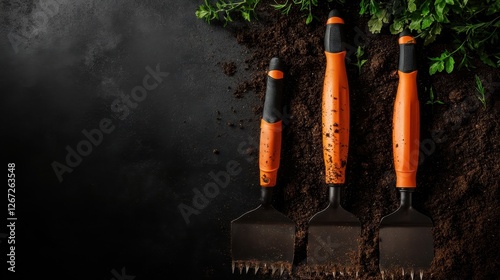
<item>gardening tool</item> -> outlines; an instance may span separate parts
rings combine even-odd
[[[261,125],[259,156],[260,182],[261,188],[261,206],[244,214],[231,223],[232,268],[233,272],[237,266],[241,274],[244,267],[247,274],[251,267],[256,274],[259,270],[264,272],[270,269],[273,275],[279,268],[281,276],[287,270],[290,274],[294,257],[295,223],[272,207],[272,195],[277,179],[277,174],[280,163],[282,128],[282,94],[284,86],[283,79],[283,68],[278,58],[271,58],[267,79],[267,85]]]
[[[346,51],[342,39],[342,30],[344,22],[337,10],[332,10],[326,23],[325,42],[326,67],[322,98],[322,121],[323,153],[326,175],[326,183],[329,188],[329,205],[310,219],[308,234],[307,263],[313,266],[327,266],[335,277],[337,272],[342,275],[346,272],[351,274],[355,269],[352,261],[358,251],[358,241],[361,231],[361,226],[359,221],[354,215],[343,209],[340,203],[341,188],[345,182],[345,173],[348,154],[350,110],[349,105],[349,90],[345,62]]]
[[[416,78],[417,74],[417,69],[415,53],[415,40],[406,29],[400,34],[399,41],[400,52],[399,61],[399,83],[394,106],[393,123],[393,149],[394,163],[397,180],[396,186],[400,193],[400,206],[395,212],[382,218],[380,224],[379,241],[380,257],[379,261],[382,278],[391,274],[397,273],[402,275],[409,274],[412,278],[418,274],[422,280],[424,272],[430,268],[434,253],[434,244],[432,232],[433,223],[430,218],[415,210],[412,205],[412,194],[416,187],[416,175],[418,167],[420,118]]]

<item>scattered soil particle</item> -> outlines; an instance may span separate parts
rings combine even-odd
[[[224,74],[228,76],[232,76],[236,73],[237,69],[237,66],[235,62],[226,62],[222,63],[222,66]]]
[[[297,223],[296,241],[293,279],[331,279],[333,275],[311,274],[306,262],[307,231],[309,219],[328,204],[328,190],[324,182],[324,171],[321,130],[321,100],[325,63],[323,44],[324,28],[328,13],[333,8],[339,8],[344,16],[346,40],[349,46],[363,45],[367,62],[359,74],[357,67],[348,62],[356,60],[353,50],[348,49],[347,66],[350,89],[350,106],[351,118],[349,155],[347,165],[345,187],[342,191],[341,202],[345,209],[356,215],[362,222],[359,260],[360,278],[346,276],[342,279],[381,279],[378,264],[378,231],[380,219],[397,209],[399,200],[395,185],[392,154],[392,112],[398,85],[397,73],[399,50],[397,43],[398,36],[390,34],[385,26],[381,34],[370,34],[366,28],[367,18],[358,16],[359,2],[347,3],[342,8],[333,3],[321,2],[315,11],[325,11],[323,15],[307,26],[302,13],[294,6],[287,17],[269,7],[270,1],[264,1],[258,10],[259,20],[248,24],[234,32],[237,42],[249,48],[251,55],[246,61],[247,67],[253,73],[250,79],[239,84],[234,93],[237,99],[254,92],[264,102],[266,70],[271,57],[279,56],[286,65],[286,77],[285,107],[291,116],[283,131],[282,157],[279,175],[280,187],[275,192],[275,207]],[[435,56],[450,46],[450,42],[437,43],[429,47],[417,46],[419,67],[418,84],[421,118],[421,148],[414,207],[432,218],[434,223],[435,255],[428,279],[497,279],[500,265],[499,249],[500,207],[499,201],[500,167],[500,133],[498,96],[500,71],[480,64],[472,73],[465,69],[449,74],[428,75],[428,56]],[[474,87],[474,72],[483,78],[489,93],[486,108],[478,101]],[[431,84],[437,99],[446,104],[426,105]],[[261,115],[262,105],[253,108],[256,115]]]

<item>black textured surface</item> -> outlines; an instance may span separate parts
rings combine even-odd
[[[398,69],[403,72],[405,73],[409,73],[417,70],[416,48],[415,43],[409,43],[405,44],[400,44],[399,47],[399,53],[400,51]],[[404,31],[400,33],[399,37],[406,36],[411,36],[411,35],[408,30],[404,30]]]
[[[41,8],[36,1],[2,3],[1,16],[0,84],[2,89],[2,131],[5,161],[16,163],[16,272],[0,279],[30,279],[36,275],[54,279],[148,279],[172,279],[179,274],[185,279],[224,279],[231,275],[230,243],[229,239],[230,221],[259,204],[258,168],[256,155],[245,151],[257,148],[260,119],[251,110],[259,101],[253,93],[237,100],[229,90],[251,74],[239,67],[245,59],[245,49],[238,45],[227,29],[198,20],[194,13],[201,1],[131,1],[62,0]],[[7,239],[3,238],[7,229],[2,226],[0,244],[2,274],[6,273]],[[239,65],[233,77],[224,76],[220,63],[227,61]],[[54,164],[69,171],[58,177],[53,168]],[[187,223],[179,208],[194,212]],[[2,212],[8,207],[4,201]],[[227,124],[240,123],[240,127]]]
[[[345,41],[344,34],[344,24],[328,24],[326,25],[324,45],[325,51],[333,53],[337,53],[346,50],[344,45]],[[334,17],[340,17],[340,13],[336,10],[332,10],[329,14],[329,18]]]
[[[283,107],[283,93],[285,84],[284,80],[286,77],[286,73],[284,73],[284,79],[277,79],[267,76],[266,87],[265,102],[264,102],[262,118],[269,123],[275,123],[281,120],[283,115],[282,109]],[[279,70],[284,71],[281,61],[276,58],[270,60],[269,70]]]

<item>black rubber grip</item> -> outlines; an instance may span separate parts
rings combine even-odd
[[[271,123],[276,123],[282,119],[282,99],[284,87],[284,78],[278,79],[273,78],[268,75],[267,77],[267,81],[265,99],[263,111],[263,118],[266,122]],[[269,66],[269,71],[276,70],[283,71],[283,67],[282,63],[280,59],[275,57],[271,59]]]
[[[332,53],[336,53],[341,52],[345,50],[344,41],[344,24],[339,24],[336,23],[332,24],[327,24],[325,33],[324,42],[325,51]],[[336,17],[340,17],[340,13],[336,10],[332,10],[329,14],[328,18]]]
[[[402,72],[407,73],[413,72],[413,71],[417,70],[416,55],[415,45],[414,40],[412,43],[400,44],[399,46],[400,50],[399,63],[398,69]],[[404,30],[404,31],[400,33],[399,37],[407,36],[411,36],[410,32],[408,30]]]
[[[271,187],[261,187],[261,202],[264,206],[268,206],[272,205],[273,189],[275,188]]]

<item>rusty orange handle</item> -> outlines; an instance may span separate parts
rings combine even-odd
[[[260,128],[261,128],[259,152],[260,186],[265,187],[273,187],[276,185],[278,169],[279,169],[282,138],[282,99],[284,83],[283,80],[284,77],[283,68],[278,58],[272,58],[270,62],[267,78],[266,92],[262,119]]]
[[[417,88],[417,75],[415,55],[415,39],[406,31],[401,33],[399,40],[400,50],[399,73],[399,81],[397,93],[394,106],[393,123],[393,149],[394,163],[397,180],[396,187],[401,188],[416,188],[416,176],[419,158],[420,124],[420,116],[418,95]]]
[[[341,43],[341,27],[339,26],[344,24],[343,20],[333,11],[332,11],[327,22],[327,28],[325,36],[325,46],[326,66],[323,89],[322,100],[322,124],[323,154],[325,166],[325,179],[327,184],[343,184],[345,181],[345,171],[347,162],[349,142],[350,113],[349,100],[349,89],[345,61],[346,52]]]

